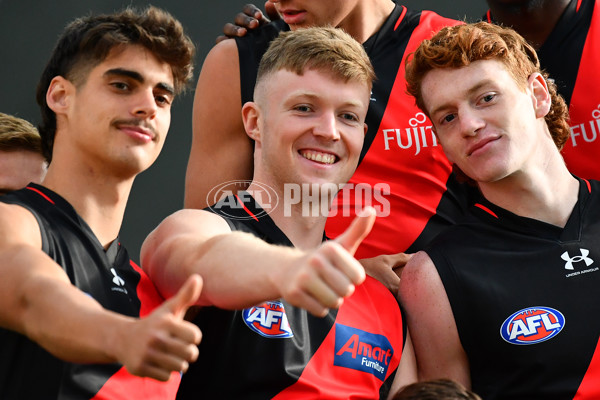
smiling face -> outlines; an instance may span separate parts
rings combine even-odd
[[[55,157],[77,157],[92,168],[102,165],[112,169],[115,173],[132,176],[149,167],[157,157],[163,145],[170,124],[171,106],[174,97],[172,72],[169,65],[158,60],[153,54],[143,47],[136,45],[130,45],[119,48],[114,48],[103,62],[92,68],[84,82],[77,86],[62,77],[56,77],[51,84],[47,96],[49,105],[57,114],[58,126],[54,149]]]
[[[351,20],[353,12],[357,9],[358,0],[329,0],[325,1],[319,0],[270,0],[274,5],[280,15],[292,30],[314,26],[332,26],[344,28],[345,22]]]
[[[450,161],[456,163],[463,172],[478,182],[494,182],[513,174],[527,170],[529,165],[535,165],[543,155],[542,144],[546,145],[551,140],[544,119],[549,105],[546,101],[547,89],[540,74],[534,73],[527,82],[525,88],[520,88],[501,62],[494,60],[476,61],[465,67],[434,69],[428,72],[422,82],[423,101],[444,150]]]
[[[257,90],[256,103],[246,103],[243,111],[246,130],[256,142],[255,153],[255,180],[282,188],[285,183],[297,183],[338,184],[346,182],[354,172],[362,148],[366,126],[364,122],[369,102],[369,86],[363,82],[345,82],[325,72],[309,69],[302,76],[287,70],[276,71],[267,79],[263,79],[260,84],[265,85]]]

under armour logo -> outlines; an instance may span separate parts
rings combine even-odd
[[[125,283],[125,282],[116,272],[114,268],[111,268],[111,271],[114,276],[113,280],[112,280],[115,285],[119,286],[123,286]]]
[[[586,249],[580,248],[581,256],[570,257],[567,250],[561,256],[562,259],[566,261],[565,269],[572,270],[574,269],[573,264],[577,262],[584,261],[586,266],[590,266],[594,262],[591,258],[587,257],[590,251]]]

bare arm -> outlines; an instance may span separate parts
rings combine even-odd
[[[470,389],[470,376],[468,360],[460,342],[452,310],[443,285],[434,264],[426,253],[420,252],[412,257],[405,267],[402,273],[399,292],[402,305],[407,313],[408,326],[414,347],[417,363],[419,380],[428,380],[442,378],[454,379]]]
[[[73,286],[63,269],[41,250],[41,237],[37,222],[30,212],[20,206],[0,204],[0,276],[0,326],[23,334],[57,357],[67,361],[83,363],[97,363],[120,362],[133,374],[167,381],[171,371],[187,370],[188,362],[194,361],[198,355],[196,345],[200,340],[200,333],[197,327],[182,320],[183,314],[189,305],[195,301],[201,288],[201,280],[196,275],[176,296],[143,320],[128,317],[106,310],[92,298]]]
[[[343,299],[353,293],[355,285],[362,283],[365,277],[364,269],[353,256],[357,246],[370,230],[375,217],[371,212],[361,218],[357,218],[351,227],[335,241],[330,241],[311,251],[304,251],[294,248],[271,245],[245,232],[232,232],[226,222],[219,216],[202,210],[181,210],[164,220],[155,231],[151,233],[142,246],[141,256],[142,266],[162,293],[169,294],[177,290],[183,281],[192,273],[200,274],[204,281],[204,288],[197,304],[215,306],[228,309],[242,309],[265,301],[283,298],[292,304],[306,309],[316,315],[324,315],[328,308],[338,307]]]
[[[185,208],[202,208],[213,204],[212,200],[207,200],[207,196],[212,188],[225,182],[233,180],[248,180],[252,178],[253,168],[253,143],[245,132],[241,114],[242,110],[238,53],[235,41],[226,40],[216,45],[206,57],[197,84],[193,108],[193,139],[186,173],[185,192]]]
[[[396,372],[388,397],[388,399],[392,399],[397,392],[402,388],[417,381],[417,371],[415,355],[410,335],[408,335],[406,341],[402,354],[401,360]]]

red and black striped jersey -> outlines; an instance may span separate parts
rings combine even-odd
[[[106,309],[133,317],[143,317],[164,301],[144,272],[130,260],[126,250],[116,239],[106,251],[87,224],[66,200],[54,192],[40,185],[31,184],[27,187],[1,197],[0,201],[21,206],[29,210],[35,217],[39,225],[42,239],[42,250],[64,269],[72,284],[96,300]],[[174,372],[169,382],[160,382],[152,379],[133,376],[120,364],[77,364],[60,360],[26,337],[13,331],[0,328],[0,399],[63,399],[68,400],[87,399],[174,399],[180,380],[180,374]]]
[[[562,153],[568,168],[575,175],[588,179],[600,180],[600,165],[597,161],[600,151],[600,79],[597,72],[600,68],[600,5],[598,0],[571,0],[555,27],[541,47],[537,50],[542,68],[548,72],[551,78],[555,80],[559,91],[569,106],[570,120],[570,136],[566,143]],[[490,22],[495,22],[489,10],[485,17]]]
[[[244,310],[231,311],[210,307],[201,308],[194,321],[203,331],[203,339],[199,346],[200,360],[192,365],[183,377],[177,399],[345,399],[375,399],[391,380],[400,360],[405,339],[406,330],[397,300],[380,282],[368,277],[366,281],[357,287],[353,295],[345,299],[339,310],[332,310],[323,318],[313,316],[305,310],[294,306],[281,299],[267,302]],[[233,230],[247,232],[271,244],[292,246],[291,242],[264,210],[248,193],[241,196],[229,196],[209,209],[224,218]]]

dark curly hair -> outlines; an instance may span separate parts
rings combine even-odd
[[[569,137],[568,108],[564,100],[557,92],[556,85],[541,68],[538,57],[534,49],[516,32],[512,29],[484,22],[477,23],[446,27],[441,30],[429,40],[424,40],[419,46],[415,52],[408,56],[406,71],[407,90],[416,100],[417,106],[427,114],[424,104],[421,87],[424,76],[433,69],[452,68],[458,68],[466,66],[475,61],[492,59],[502,62],[520,87],[524,88],[530,75],[535,72],[541,73],[546,80],[552,103],[551,107],[545,118],[548,127],[555,144],[560,151]]]
[[[42,121],[38,127],[42,140],[42,151],[49,163],[52,157],[52,151],[56,130],[56,115],[47,105],[46,94],[52,79],[57,76],[62,76],[78,85],[84,82],[90,70],[103,61],[114,47],[125,45],[141,45],[150,51],[161,61],[171,65],[176,93],[183,91],[192,77],[195,46],[191,40],[185,33],[181,23],[166,11],[150,6],[141,11],[129,7],[118,13],[79,18],[68,24],[58,41],[43,72],[37,87],[36,99],[41,109]]]

